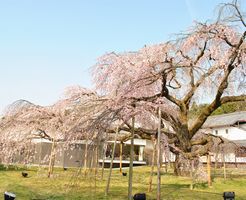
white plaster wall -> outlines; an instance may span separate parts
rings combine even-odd
[[[233,153],[229,153],[225,154],[225,162],[228,163],[234,163],[235,161],[237,162],[246,163],[246,157],[235,157],[235,154]],[[175,162],[175,154],[174,154],[170,152],[169,157],[169,161],[171,162]],[[205,156],[201,156],[200,159],[201,162],[206,163],[207,161],[207,157]],[[219,162],[223,162],[222,155],[223,154],[218,154],[217,161]],[[211,157],[211,161],[214,162],[215,162],[215,155],[212,155]]]
[[[242,124],[240,125],[239,125],[242,129],[246,130],[246,124]]]
[[[138,138],[134,139],[134,145],[139,145],[146,146],[146,140],[144,139],[136,139]],[[131,141],[129,140],[123,143],[127,144],[131,144]]]
[[[246,163],[246,157],[237,157],[236,160],[236,162],[245,163]]]
[[[221,136],[229,140],[246,140],[246,131],[236,127],[221,127],[217,128],[212,128],[211,130],[212,134],[216,135]],[[226,130],[228,130],[228,133],[226,133]],[[217,130],[217,135],[216,133]]]
[[[38,143],[43,142],[48,143],[52,143],[50,140],[42,138],[36,138],[31,141],[34,143]]]
[[[235,154],[233,153],[229,153],[225,154],[225,162],[235,162]],[[223,162],[223,157],[222,157],[223,155],[222,154],[218,154],[217,157],[217,161],[219,162]],[[207,156],[201,156],[200,159],[200,161],[206,163],[207,161]],[[211,156],[211,162],[215,162],[215,154]]]

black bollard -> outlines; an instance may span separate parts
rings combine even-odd
[[[146,194],[144,193],[136,193],[133,198],[135,200],[146,200]]]
[[[28,173],[26,172],[22,172],[22,176],[26,178],[28,175]]]
[[[122,173],[123,176],[127,176],[127,173],[125,172]]]
[[[4,195],[4,200],[15,200],[16,196],[15,194],[9,192],[5,192]]]
[[[224,200],[235,200],[235,193],[233,192],[224,192],[223,194]]]

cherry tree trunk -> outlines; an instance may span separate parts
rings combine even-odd
[[[190,169],[191,163],[190,165],[190,160],[187,159],[183,157],[179,154],[177,154],[175,158],[174,167],[174,174],[177,176],[188,176],[186,177],[190,176]],[[194,168],[195,170],[198,166],[199,162],[194,162]]]
[[[178,154],[175,155],[174,170],[174,174],[177,176],[181,176],[182,174],[181,175],[181,170],[180,155]]]

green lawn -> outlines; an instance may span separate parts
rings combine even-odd
[[[113,170],[109,197],[105,197],[104,193],[108,171],[109,170],[105,170],[105,174],[104,181],[100,179],[101,172],[99,170],[97,181],[95,181],[94,173],[92,173],[86,178],[83,176],[76,176],[77,169],[69,169],[66,171],[59,169],[55,169],[54,176],[50,179],[46,177],[46,171],[44,170],[38,171],[34,168],[28,170],[29,178],[23,178],[21,175],[21,170],[11,169],[7,170],[3,169],[0,170],[0,193],[4,194],[4,191],[14,192],[17,196],[16,200],[23,200],[34,199],[38,200],[51,199],[60,200],[64,199],[71,200],[81,199],[85,200],[90,199],[127,199],[127,185],[128,177],[123,177],[118,170]],[[219,170],[214,179],[212,188],[207,188],[205,184],[200,183],[195,185],[195,189],[191,191],[189,188],[190,180],[186,177],[176,177],[171,173],[163,173],[162,178],[162,199],[189,200],[197,199],[202,200],[221,200],[223,191],[235,191],[237,200],[246,199],[246,181],[245,176],[235,174],[237,173],[241,174],[245,171],[234,170],[229,170],[228,178],[225,182],[222,177],[218,177]],[[150,167],[134,167],[134,174],[133,193],[142,192],[147,193],[147,200],[155,199],[156,187],[156,175],[154,178],[154,183],[153,192],[149,193],[147,192]],[[125,169],[126,172],[129,169]]]

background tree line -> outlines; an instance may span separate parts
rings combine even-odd
[[[241,101],[243,102],[231,102],[223,105],[214,111],[211,115],[218,115],[231,113],[236,112],[242,111],[246,111],[246,102],[245,102]],[[204,108],[208,106],[208,104],[199,104],[193,103],[191,109],[189,113],[189,118],[194,118],[200,114]]]

